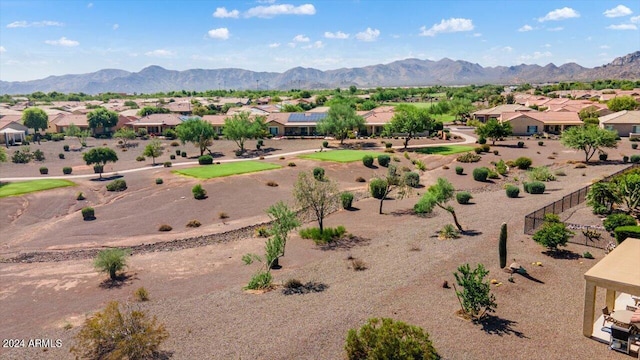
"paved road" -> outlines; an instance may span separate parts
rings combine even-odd
[[[73,179],[94,178],[96,174],[84,174],[82,175],[71,175],[39,177],[6,177],[0,178],[1,182],[20,181],[50,179],[65,179],[69,180]],[[107,173],[102,173],[103,177],[107,177],[142,171],[146,171],[156,169],[163,166],[159,164],[155,166],[148,166],[137,168],[116,171]],[[314,149],[310,149],[264,156],[265,159],[269,159],[278,158],[284,156],[291,156],[308,153],[312,153],[319,150],[315,147]],[[450,128],[451,134],[459,136],[463,138],[464,142],[456,142],[455,145],[475,143],[476,138],[467,134],[455,131],[459,129],[455,128]],[[218,162],[223,163],[243,161],[256,160],[256,158],[244,158],[240,159],[227,159],[215,160]],[[408,148],[418,148],[442,146],[444,144],[440,143],[438,144],[416,145],[409,145]],[[173,167],[198,165],[197,161],[174,163]],[[401,145],[399,146],[393,146],[394,149],[400,149],[405,148]],[[325,149],[322,151],[330,151],[333,149]],[[378,148],[369,148],[372,149],[380,149]]]

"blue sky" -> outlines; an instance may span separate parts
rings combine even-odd
[[[22,1],[0,0],[0,79],[7,81],[31,80],[53,75],[87,73],[110,67],[136,72],[151,64],[177,70],[196,68],[240,68],[257,71],[285,71],[296,66],[311,67],[323,70],[379,64],[408,58],[465,60],[485,66],[554,63],[558,65],[573,61],[588,68],[604,64],[618,57],[640,49],[640,1],[545,1],[541,0],[509,1],[394,1],[388,0],[280,1],[268,0],[246,1],[95,0],[87,1]]]

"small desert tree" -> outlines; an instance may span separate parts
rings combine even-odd
[[[130,251],[126,249],[116,248],[104,250],[99,252],[97,256],[94,260],[94,265],[97,270],[108,273],[111,280],[117,280],[117,272],[123,270],[126,266],[126,260],[130,253]]]
[[[573,126],[563,132],[561,136],[561,143],[567,147],[578,150],[582,150],[585,154],[585,162],[588,162],[595,153],[603,148],[613,148],[617,147],[616,132],[608,130],[595,126]]]
[[[256,116],[254,120],[250,120],[250,112],[242,112],[238,114],[235,114],[230,118],[225,119],[224,134],[226,138],[235,142],[239,148],[239,153],[244,153],[245,150],[244,145],[247,140],[261,137],[266,131],[265,116]]]
[[[463,289],[459,292],[456,286],[456,295],[460,302],[463,312],[474,320],[481,320],[487,313],[494,312],[497,305],[495,302],[495,296],[490,291],[490,286],[489,282],[484,280],[489,273],[485,268],[483,264],[478,264],[476,268],[472,270],[468,263],[459,267],[454,274],[457,284]]]
[[[180,139],[182,143],[191,142],[199,148],[201,157],[206,149],[208,151],[208,147],[212,145],[212,141],[216,133],[213,125],[203,120],[196,118],[192,118],[184,121],[179,125],[177,126],[176,131],[178,139]]]
[[[421,328],[387,318],[372,318],[358,330],[354,329],[350,329],[347,335],[345,350],[347,354],[347,359],[351,360],[374,359],[417,359],[434,360],[440,358],[431,341],[428,334]]]
[[[32,107],[34,108],[28,108],[24,110],[21,118],[25,126],[34,130],[35,139],[39,142],[39,131],[47,128],[48,124],[48,116],[45,111],[39,108]]]
[[[65,131],[65,136],[74,137],[76,137],[79,142],[81,147],[84,147],[86,144],[86,139],[90,136],[90,132],[87,130],[83,130],[79,128],[79,127],[72,123],[71,123],[67,129]]]
[[[382,210],[384,201],[391,192],[397,189],[398,198],[401,199],[406,196],[410,188],[406,184],[405,179],[398,174],[395,165],[389,165],[388,171],[386,177],[377,177],[371,180],[369,188],[371,196],[379,200],[380,200],[379,210],[379,214],[383,214]]]
[[[326,117],[317,123],[317,128],[321,133],[332,134],[339,140],[342,145],[344,141],[347,138],[349,131],[359,130],[365,127],[365,122],[363,118],[357,114],[355,110],[348,103],[337,103],[331,106]]]
[[[147,144],[143,152],[143,156],[152,157],[152,160],[154,166],[155,164],[155,158],[161,156],[163,153],[163,149],[161,141],[157,139],[153,139],[148,145]]]
[[[95,132],[96,128],[101,128],[106,131],[118,124],[119,117],[117,112],[106,109],[102,107],[100,107],[92,111],[87,114],[87,119],[89,127]]]
[[[120,306],[118,302],[114,301],[108,304],[104,311],[95,314],[86,320],[80,331],[75,337],[75,343],[69,351],[78,358],[97,359],[141,359],[156,358],[159,353],[159,348],[162,342],[167,339],[168,334],[163,324],[158,324],[155,316],[149,320],[145,312],[126,308],[124,312],[120,312]]]
[[[541,229],[537,231],[533,236],[533,240],[545,247],[550,251],[554,252],[558,252],[558,246],[566,246],[569,239],[574,233],[567,229],[566,225],[562,222],[560,220],[559,216],[555,214],[546,214]]]
[[[402,104],[395,107],[394,115],[389,123],[385,127],[385,132],[390,135],[393,133],[406,133],[407,135],[404,142],[404,148],[406,149],[410,140],[418,133],[421,133],[432,129],[434,122],[427,108],[418,108],[413,105]]]
[[[122,141],[122,145],[125,149],[129,140],[133,140],[136,138],[136,134],[134,130],[129,128],[125,128],[123,127],[118,130],[114,133],[113,137]]]
[[[489,119],[486,124],[481,125],[476,128],[476,134],[483,138],[492,140],[492,144],[495,145],[495,141],[512,135],[512,125],[508,122],[502,122],[502,123],[495,119]]]
[[[587,205],[591,207],[594,214],[610,214],[613,209],[613,205],[617,203],[619,200],[616,189],[613,183],[604,181],[600,181],[591,185],[586,197]]]
[[[449,212],[452,216],[455,224],[459,231],[463,231],[462,227],[458,221],[454,208],[451,206],[446,204],[449,200],[453,199],[455,190],[452,184],[447,180],[443,178],[438,178],[436,183],[428,188],[427,191],[414,207],[414,211],[419,214],[428,214],[432,212],[435,206],[437,206]]]
[[[294,185],[293,195],[297,203],[301,208],[312,212],[319,225],[320,232],[323,232],[323,220],[330,210],[336,208],[339,203],[339,192],[337,184],[333,181],[328,179],[321,181],[316,180],[311,172],[302,172],[298,174],[298,179]]]
[[[102,168],[107,162],[111,162],[115,163],[119,160],[115,151],[109,148],[105,147],[97,147],[99,148],[94,148],[83,154],[83,159],[87,165],[91,165],[95,164],[100,166],[100,178],[102,178]]]

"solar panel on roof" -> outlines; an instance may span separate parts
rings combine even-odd
[[[323,119],[327,116],[327,113],[291,113],[288,119],[289,122],[316,122]]]

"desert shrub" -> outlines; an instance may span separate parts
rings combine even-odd
[[[449,166],[445,165],[443,165],[442,168],[444,170],[448,170],[449,168]]]
[[[542,227],[532,237],[534,241],[552,251],[556,251],[559,246],[566,246],[569,239],[574,233],[567,229],[565,224],[559,220],[558,216],[554,214],[546,214],[544,220]]]
[[[352,206],[353,201],[354,197],[354,194],[350,192],[343,192],[340,197],[341,199],[341,204],[344,210],[345,209],[350,209]]]
[[[482,145],[486,144],[487,141],[486,138],[482,137],[479,137],[478,140],[478,144]]]
[[[91,220],[95,219],[95,212],[93,208],[91,207],[84,207],[81,211],[82,215],[84,220]]]
[[[484,150],[480,147],[476,147],[475,149],[474,147],[474,152],[477,154],[481,154],[483,151]]]
[[[544,142],[542,141],[538,141],[538,145],[541,146],[545,145],[544,144]]]
[[[489,173],[489,169],[485,167],[478,167],[480,168],[475,168],[472,173],[474,180],[483,182],[487,180]]]
[[[59,159],[65,159],[65,154],[63,153],[59,153]]]
[[[313,176],[316,180],[320,181],[324,180],[325,176],[325,171],[323,168],[319,167],[315,167],[313,170]]]
[[[611,214],[607,216],[603,223],[604,228],[609,232],[613,232],[617,228],[623,226],[633,226],[637,225],[637,220],[632,216],[627,214],[619,213]]]
[[[329,145],[328,141],[323,141],[322,143],[322,147],[324,148],[328,148],[329,146]]]
[[[440,358],[432,344],[429,338],[429,334],[419,327],[414,326],[387,318],[378,319],[373,317],[363,326],[359,330],[353,329],[349,330],[347,335],[345,347],[347,359],[352,360],[377,359],[425,359],[434,360]]]
[[[456,193],[456,201],[460,204],[469,204],[469,201],[473,198],[471,194],[469,192],[465,191],[461,191],[461,192]]]
[[[166,161],[163,163],[163,167],[167,168],[172,167],[172,162],[170,161]]]
[[[506,195],[510,198],[517,198],[519,195],[519,187],[512,185],[508,185],[505,190],[506,190]]]
[[[404,179],[404,183],[408,186],[413,187],[415,188],[419,186],[420,182],[420,176],[418,173],[414,172],[407,172],[403,174]]]
[[[175,154],[176,156],[180,156],[182,152],[180,149],[176,149],[175,152]]]
[[[474,154],[470,152],[468,152],[464,154],[457,157],[457,161],[459,162],[466,163],[478,162],[479,160],[480,162],[481,156]]]
[[[255,234],[257,237],[261,237],[265,238],[269,237],[270,233],[268,228],[265,226],[260,226],[255,230]]]
[[[63,150],[66,152],[68,152],[70,148],[70,146],[66,144],[64,145],[63,146]]]
[[[632,149],[636,149],[638,148],[638,144],[636,143],[632,143],[631,145]]]
[[[186,224],[186,227],[191,228],[196,228],[201,226],[201,222],[195,219],[191,220]]]
[[[141,162],[146,160],[147,159],[143,156],[137,156],[136,159],[136,161]]]
[[[455,169],[456,174],[458,175],[462,175],[464,172],[464,171],[463,167],[459,166],[456,166]]]
[[[555,176],[550,172],[549,168],[548,168],[544,166],[539,166],[541,167],[530,168],[528,171],[528,176],[531,181],[553,181],[555,180]]]
[[[517,144],[517,147],[520,148],[524,148],[525,143],[521,141],[520,140]]]
[[[246,290],[260,290],[267,289],[271,288],[273,279],[271,273],[268,271],[260,271],[253,275],[246,287],[243,288]]]
[[[225,219],[229,218],[229,215],[225,212],[219,212],[218,214],[218,218],[221,219]]]
[[[403,155],[405,159],[410,160],[410,156],[408,152],[406,151],[404,151]]]
[[[63,167],[63,174],[68,175],[72,173],[72,168],[70,167]]]
[[[31,160],[33,156],[29,151],[28,149],[26,150],[18,150],[13,154],[11,158],[13,163],[24,164],[29,163]]]
[[[633,163],[640,163],[640,155],[635,154],[630,157],[630,161]]]
[[[451,224],[447,224],[439,231],[438,236],[441,239],[447,240],[451,239],[455,239],[459,237],[459,232],[456,227]]]
[[[158,357],[160,344],[168,337],[164,325],[158,324],[155,316],[149,320],[146,313],[142,311],[127,309],[122,313],[118,302],[113,301],[108,304],[104,311],[97,313],[86,320],[80,331],[75,337],[75,343],[69,351],[77,358],[98,359],[145,359]]]
[[[623,163],[628,163],[629,161],[629,156],[624,155],[622,158]]]
[[[213,157],[210,155],[203,155],[198,158],[198,163],[201,165],[209,165],[213,163]]]
[[[127,266],[126,263],[127,258],[130,254],[130,251],[127,249],[115,248],[111,248],[99,252],[94,260],[94,266],[97,271],[108,273],[111,280],[117,280],[117,272],[123,270]]]
[[[45,159],[44,153],[39,149],[38,149],[33,152],[33,158],[37,161],[44,161]]]
[[[362,177],[358,177],[354,180],[357,182],[367,182],[365,181],[367,180]]]
[[[85,200],[85,196],[84,196],[83,192],[78,192],[76,198],[76,200],[80,201]]]
[[[490,179],[499,179],[499,174],[495,171],[491,169],[487,169],[489,170],[488,176],[486,176]]]
[[[320,245],[330,243],[334,241],[338,240],[344,236],[346,232],[345,226],[339,226],[335,228],[328,227],[324,227],[322,233],[319,228],[315,227],[301,229],[299,233],[303,239],[312,239],[316,244]]]
[[[384,155],[380,155],[377,157],[378,163],[380,166],[387,167],[389,164],[391,159],[389,155],[383,154]]]
[[[508,170],[508,168],[504,161],[501,159],[495,166],[495,171],[499,174],[503,176],[504,176],[507,174]]]
[[[401,160],[399,157],[395,156],[393,156],[392,160],[395,162],[400,162]]]
[[[170,146],[174,147],[178,147],[180,144],[180,143],[176,141],[172,141],[170,144]]]
[[[181,152],[181,157],[186,158],[187,157],[187,153],[184,151]]]
[[[109,191],[123,191],[127,189],[126,181],[122,179],[117,179],[106,185],[106,189]]]
[[[416,160],[414,165],[415,165],[418,170],[422,171],[426,171],[427,169],[426,165],[423,161],[419,160]]]
[[[40,166],[39,171],[41,175],[45,175],[48,174],[48,168],[46,167],[41,167]]]
[[[485,268],[483,264],[478,264],[476,268],[472,270],[468,263],[459,267],[454,275],[456,281],[461,289],[460,291],[456,290],[456,295],[461,304],[463,312],[473,319],[480,319],[490,312],[494,312],[497,305],[495,302],[495,296],[490,293],[490,285],[488,281],[483,280],[490,273]]]
[[[290,162],[286,165],[289,167],[296,167],[296,166],[295,162]]]
[[[602,161],[606,161],[608,158],[608,154],[604,152],[600,152],[599,155],[599,160]]]
[[[365,155],[362,159],[363,165],[367,167],[372,167],[373,165],[374,160],[373,156],[369,155]]]
[[[351,261],[351,265],[354,271],[363,271],[367,269],[367,265],[363,260],[356,258],[352,258]]]
[[[640,239],[640,226],[622,226],[621,227],[617,227],[614,231],[616,240],[618,244],[622,243],[625,239],[631,237],[631,238]]]
[[[149,299],[149,294],[147,290],[143,287],[139,287],[134,293],[134,297],[137,301],[142,302],[148,301]]]
[[[155,180],[155,184],[159,185],[163,184],[163,179],[161,178],[156,178]]]
[[[489,152],[490,150],[490,145],[488,144],[482,144],[480,147],[483,153],[484,152]]]
[[[583,253],[583,258],[590,259],[594,259],[594,256],[589,252],[587,251]]]
[[[582,169],[587,167],[588,166],[584,163],[580,163],[582,162],[575,164],[574,168],[578,169]]]
[[[176,155],[172,154],[171,153],[170,158],[171,160],[175,160],[176,159]]]
[[[369,182],[370,192],[373,197],[377,199],[380,199],[387,195],[387,191],[388,185],[387,181],[381,178],[374,178]]]
[[[158,231],[165,232],[171,231],[172,229],[171,225],[163,224],[159,226]]]
[[[207,192],[199,183],[192,188],[192,193],[195,199],[199,200],[204,199],[207,197]]]
[[[272,187],[276,187],[280,185],[276,182],[272,180],[271,180],[267,182],[266,185]]]
[[[499,151],[497,150],[493,150],[493,154],[495,155],[499,155]]]
[[[522,170],[526,170],[531,166],[532,162],[532,161],[530,158],[526,157],[519,157],[514,161],[515,166]]]
[[[523,184],[524,187],[526,192],[532,194],[543,194],[545,191],[546,187],[544,183],[539,181],[534,181],[532,182]]]

